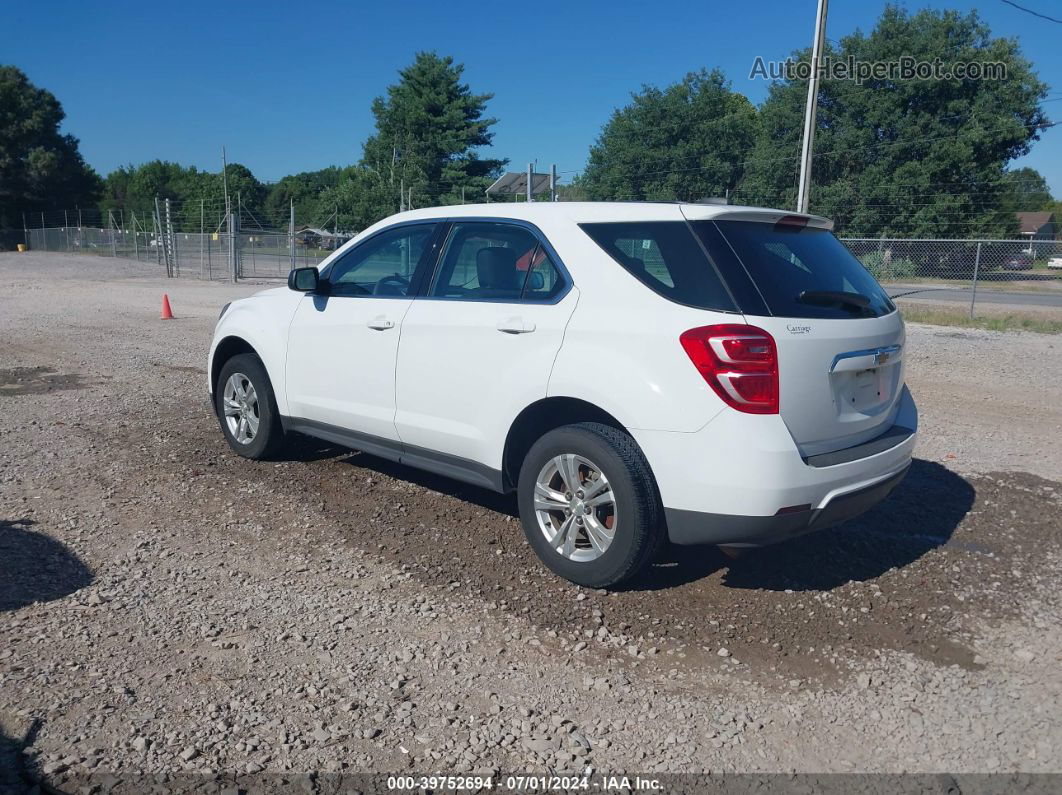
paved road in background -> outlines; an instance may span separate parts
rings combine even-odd
[[[977,292],[977,302],[1054,307],[1062,308],[1062,292],[1016,292],[979,288]],[[972,291],[968,288],[954,288],[934,286],[909,286],[898,285],[886,287],[891,298],[902,297],[909,300],[926,300],[970,303]]]

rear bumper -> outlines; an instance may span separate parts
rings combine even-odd
[[[670,540],[677,544],[717,544],[739,546],[761,546],[832,525],[859,515],[887,496],[903,477],[910,464],[917,437],[918,410],[905,386],[891,427],[877,438],[843,451],[804,458],[779,415],[752,415],[725,410],[698,432],[686,433],[632,430],[653,471],[663,501]]]
[[[909,463],[899,471],[871,485],[836,497],[820,508],[771,516],[750,516],[717,514],[664,508],[670,540],[679,545],[709,544],[742,547],[764,546],[781,542],[800,535],[829,527],[856,517],[883,500],[905,477],[909,468]]]

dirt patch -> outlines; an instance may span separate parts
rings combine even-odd
[[[941,666],[979,667],[969,641],[969,619],[994,620],[1018,614],[1024,577],[1042,575],[1038,548],[1056,539],[1059,485],[1021,472],[962,477],[935,463],[916,459],[907,478],[887,501],[853,522],[730,560],[714,548],[668,548],[647,575],[619,591],[581,590],[543,570],[526,543],[513,498],[470,487],[386,461],[297,436],[285,463],[255,463],[231,457],[209,416],[179,408],[173,422],[186,431],[170,441],[173,472],[203,476],[202,461],[217,461],[219,470],[243,476],[313,505],[345,531],[348,543],[394,563],[442,597],[454,587],[471,594],[490,610],[532,619],[537,628],[573,642],[603,640],[641,660],[671,648],[666,664],[709,665],[766,681],[816,680],[828,683],[854,659],[866,659],[889,649],[908,651]]]
[[[86,387],[80,375],[58,373],[52,368],[44,366],[36,367],[18,367],[0,370],[0,396],[43,394],[61,390],[82,389]]]

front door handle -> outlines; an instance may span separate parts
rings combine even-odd
[[[535,331],[536,327],[533,322],[528,322],[519,317],[513,317],[506,320],[499,321],[496,327],[500,332],[511,334],[518,334],[529,333]]]
[[[378,330],[387,330],[393,328],[395,324],[393,321],[381,315],[368,321],[366,325],[371,329]]]

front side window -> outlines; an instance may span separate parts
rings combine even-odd
[[[598,245],[626,270],[655,292],[675,302],[697,308],[721,311],[736,311],[734,303],[715,268],[685,222],[658,221],[651,222],[587,223],[580,226]]]
[[[553,299],[564,287],[560,272],[534,233],[524,227],[506,223],[478,222],[454,223],[440,261],[439,271],[430,293],[432,297],[471,300],[520,301],[539,301]]]
[[[332,295],[361,296],[408,296],[413,276],[427,248],[435,229],[436,224],[417,224],[398,227],[380,233],[349,251],[331,266],[328,275]]]

